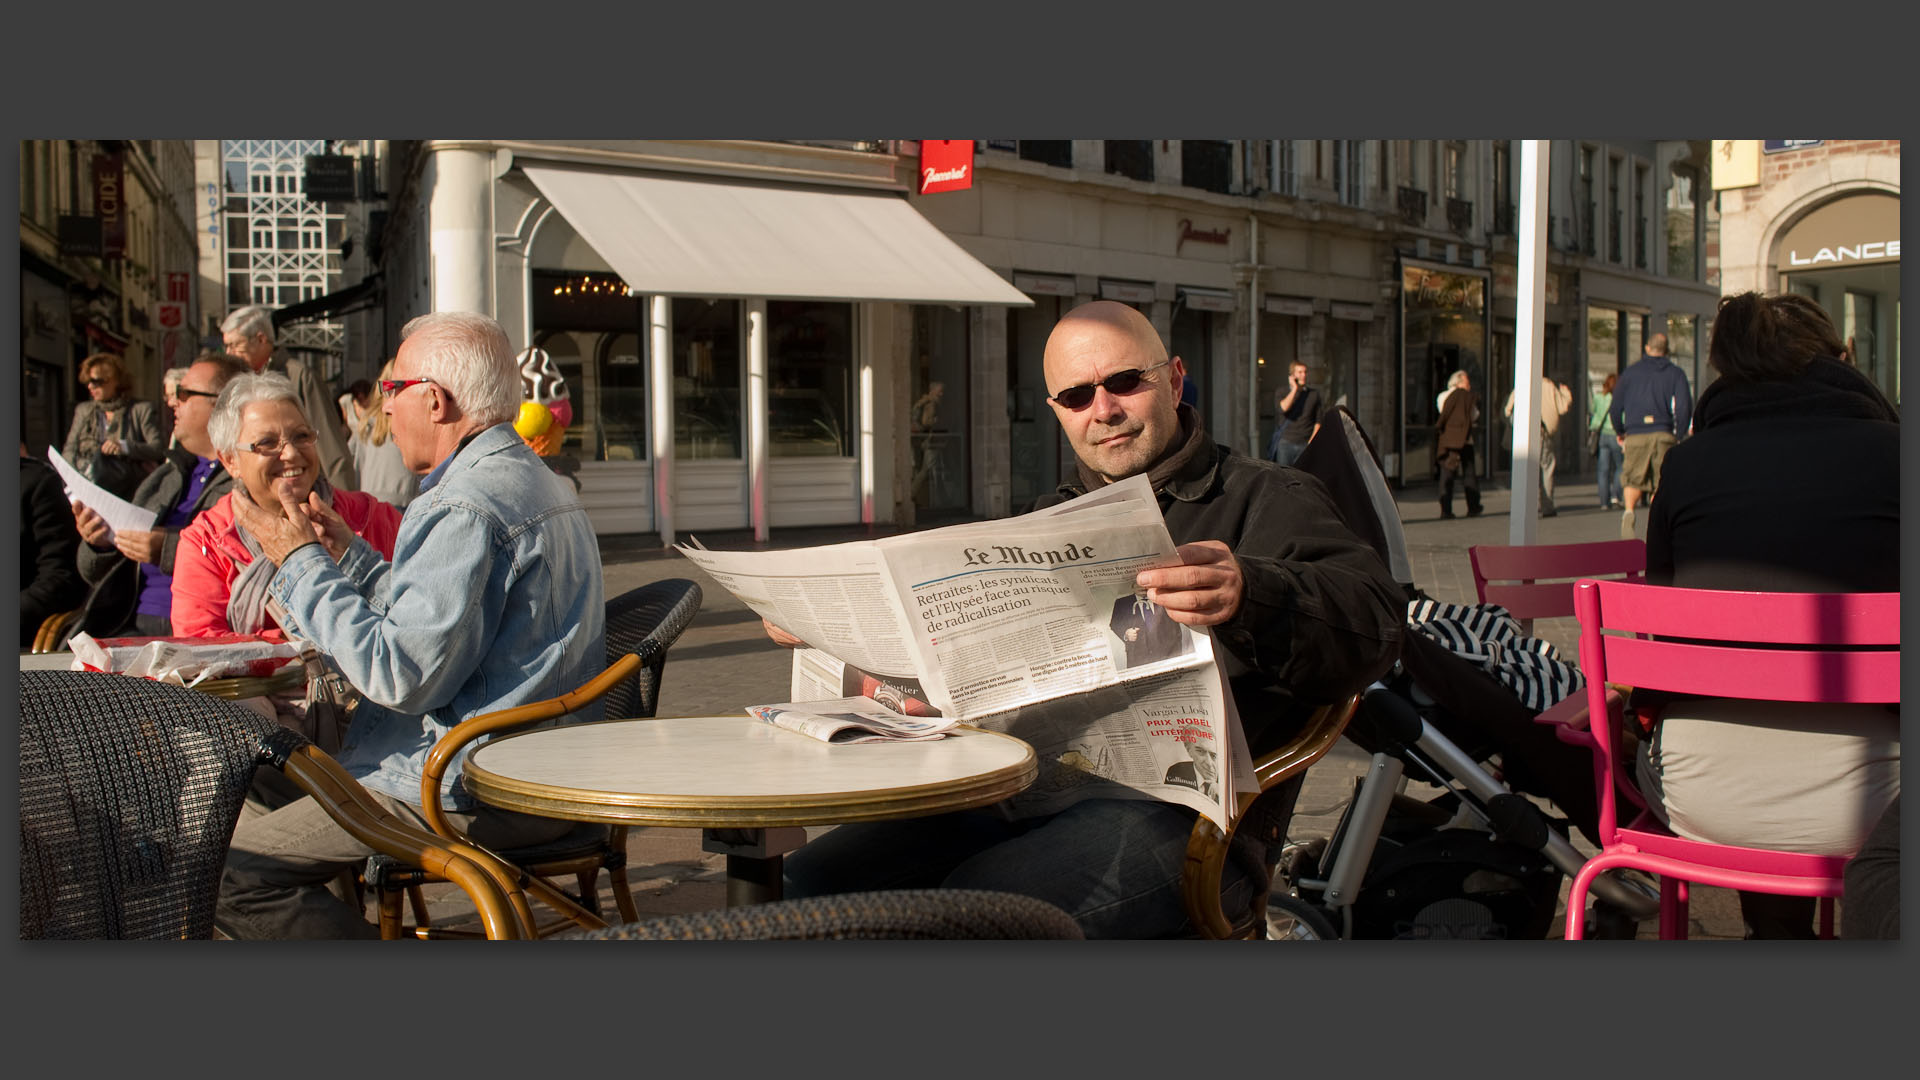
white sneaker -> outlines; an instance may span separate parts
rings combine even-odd
[[[1635,524],[1635,509],[1630,507],[1623,510],[1620,529],[1620,535],[1622,539],[1636,539]]]

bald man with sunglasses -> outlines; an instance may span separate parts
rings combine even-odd
[[[1315,707],[1355,692],[1390,668],[1398,649],[1406,599],[1377,554],[1342,523],[1323,484],[1304,472],[1248,457],[1209,439],[1196,410],[1179,402],[1186,370],[1138,310],[1104,300],[1081,306],[1065,315],[1047,341],[1043,362],[1050,403],[1078,458],[1076,477],[1036,504],[1042,508],[1143,472],[1150,478],[1182,564],[1139,572],[1135,583],[1178,624],[1211,630],[1254,755],[1283,743]],[[917,819],[841,826],[801,848],[786,860],[788,897],[889,888],[934,887],[995,889],[1035,896],[1068,910],[1090,937],[1167,937],[1191,934],[1179,897],[1185,846],[1197,815],[1192,809],[1154,800],[1088,798],[1054,815],[1015,820],[993,807]],[[1272,865],[1280,851],[1248,828],[1236,835],[1222,902],[1230,915],[1245,912],[1265,880],[1246,867]],[[1281,837],[1299,787],[1297,779],[1270,797]]]

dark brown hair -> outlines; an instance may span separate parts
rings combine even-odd
[[[1602,392],[1608,394],[1612,394],[1618,379],[1618,373],[1609,373],[1604,380],[1602,388]]]
[[[252,367],[245,359],[220,350],[208,350],[201,353],[194,359],[193,364],[208,364],[216,366],[218,373],[216,380],[216,388],[223,388],[227,382],[238,375],[252,373]]]
[[[1709,351],[1709,364],[1724,377],[1740,381],[1784,380],[1799,375],[1815,358],[1841,356],[1845,347],[1825,310],[1812,300],[1797,294],[1764,296],[1754,291],[1723,297],[1716,314]]]
[[[82,382],[92,375],[95,366],[106,366],[119,389],[123,394],[130,391],[129,376],[123,361],[119,356],[111,353],[97,353],[87,357],[78,368]]]

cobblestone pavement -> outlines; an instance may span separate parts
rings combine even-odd
[[[692,577],[704,586],[702,611],[672,649],[661,694],[660,715],[731,714],[747,703],[787,698],[790,654],[767,641],[755,615],[676,552],[660,549],[657,535],[643,534],[602,540],[608,596],[665,577]],[[1509,491],[1486,487],[1483,515],[1440,520],[1433,489],[1411,489],[1401,495],[1399,506],[1416,584],[1437,599],[1472,603],[1476,597],[1466,548],[1475,544],[1509,544]],[[703,852],[696,830],[643,828],[632,831],[629,849],[630,879],[642,917],[709,909],[724,904],[724,857]],[[1368,759],[1345,739],[1308,773],[1290,836],[1300,841],[1329,833]],[[1536,543],[1618,539],[1619,512],[1598,509],[1592,482],[1559,485],[1557,516],[1537,521]],[[699,539],[712,548],[792,547],[840,542],[885,534],[860,527],[775,529],[771,544],[756,545],[748,533],[702,533]],[[1723,889],[1695,888],[1690,911],[1694,938],[1739,938],[1742,930],[1735,896]],[[1537,621],[1535,631],[1573,660],[1578,630],[1572,619]],[[1654,921],[1641,926],[1640,937],[1654,937]],[[1414,783],[1409,795],[1438,790]],[[1646,535],[1643,512],[1638,534]]]

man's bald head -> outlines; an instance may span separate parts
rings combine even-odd
[[[1655,332],[1648,340],[1646,350],[1649,354],[1662,356],[1666,355],[1668,348],[1668,336],[1664,333]]]
[[[1160,460],[1179,437],[1178,400],[1185,372],[1179,357],[1171,358],[1152,324],[1136,309],[1114,301],[1095,301],[1068,311],[1050,334],[1043,354],[1043,370],[1051,405],[1078,457],[1092,472],[1114,481],[1145,471]],[[1068,408],[1052,398],[1076,385],[1094,387],[1092,400],[1079,409]],[[1136,387],[1119,394],[1104,386],[1105,379],[1130,370],[1142,372]]]

